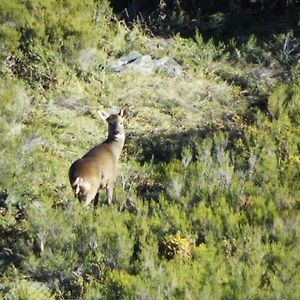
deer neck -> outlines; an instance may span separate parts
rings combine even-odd
[[[113,146],[111,148],[116,157],[118,157],[119,158],[121,154],[125,141],[125,134],[117,133],[119,134],[112,134],[108,135],[106,142],[107,143],[111,145]]]

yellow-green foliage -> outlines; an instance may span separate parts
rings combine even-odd
[[[105,31],[106,23],[110,15],[110,9],[107,1],[101,1],[101,4],[95,4],[94,1],[51,1],[53,0],[43,1],[36,0],[34,1],[17,1],[16,3],[7,5],[8,1],[2,2],[3,13],[6,18],[6,22],[17,22],[14,26],[18,28],[23,26],[21,39],[22,43],[30,43],[35,40],[41,41],[43,45],[52,46],[60,49],[64,54],[69,55],[76,49],[81,49],[87,46],[93,46],[97,41],[97,35],[101,33],[100,29]]]
[[[3,59],[13,51],[17,49],[20,44],[20,38],[21,36],[20,27],[24,25],[26,21],[27,15],[25,11],[25,6],[19,2],[3,0],[0,4],[0,40],[1,44],[0,53],[0,58]]]
[[[15,281],[9,284],[10,286],[10,291],[4,296],[8,299],[12,299],[15,300],[19,299],[26,300],[34,299],[49,300],[55,299],[51,294],[48,287],[42,283],[30,281],[24,279],[24,280]]]
[[[176,255],[179,255],[180,257],[191,258],[192,252],[192,245],[193,243],[186,238],[181,236],[180,232],[178,232],[174,235],[170,235],[164,238],[163,246],[165,249],[165,255],[170,258],[172,258]]]

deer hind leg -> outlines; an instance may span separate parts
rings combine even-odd
[[[114,183],[108,183],[106,187],[107,195],[108,202],[108,206],[110,206],[112,202],[113,193]]]
[[[99,201],[99,192],[97,192],[97,193],[94,200],[94,209],[96,209],[97,205],[98,207]]]

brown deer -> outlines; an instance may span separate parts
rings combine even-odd
[[[69,169],[69,180],[76,197],[82,204],[84,208],[89,205],[94,198],[95,200],[94,206],[96,206],[98,202],[100,188],[101,189],[105,187],[107,191],[108,205],[112,203],[113,190],[117,172],[117,164],[123,148],[125,140],[125,134],[123,124],[123,118],[127,113],[129,106],[125,105],[118,114],[113,114],[109,115],[105,112],[98,110],[97,112],[102,120],[106,120],[108,124],[108,136],[106,140],[89,151],[81,158],[74,162]]]

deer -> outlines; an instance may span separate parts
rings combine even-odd
[[[69,170],[69,180],[75,196],[79,201],[83,207],[87,207],[94,199],[94,208],[98,204],[99,198],[99,193],[101,189],[106,188],[108,205],[109,207],[112,203],[113,191],[117,175],[117,166],[125,141],[125,133],[123,123],[123,119],[128,113],[128,107],[126,104],[118,113],[109,115],[105,111],[97,110],[98,114],[102,120],[107,122],[108,126],[108,135],[106,140],[92,148],[81,158],[75,161],[71,166]]]

